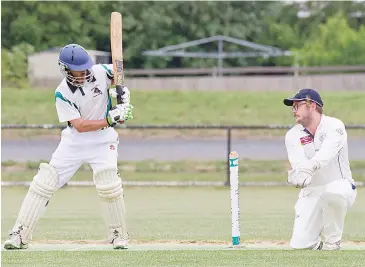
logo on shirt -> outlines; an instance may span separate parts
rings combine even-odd
[[[102,95],[102,92],[99,88],[95,87],[90,90],[94,92],[94,96],[92,97],[95,97],[99,95]]]
[[[114,145],[110,145],[110,150],[115,150],[115,146]]]
[[[320,142],[323,142],[326,137],[326,133],[321,133],[321,134],[319,138]]]
[[[308,135],[308,136],[301,137],[300,140],[302,145],[305,145],[313,142],[313,141],[312,137]]]
[[[338,128],[337,130],[336,128],[336,131],[338,134],[343,135],[344,133],[344,132],[342,128]]]

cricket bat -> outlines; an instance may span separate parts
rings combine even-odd
[[[110,37],[111,51],[113,66],[114,79],[114,83],[116,86],[116,91],[118,95],[117,98],[117,104],[122,104],[121,96],[125,93],[123,92],[124,84],[123,58],[122,32],[122,15],[118,12],[111,12],[110,29]]]

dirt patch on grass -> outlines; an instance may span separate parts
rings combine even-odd
[[[141,244],[139,245],[148,244],[154,244],[158,245],[160,244],[169,245],[167,244],[174,245],[184,245],[188,244],[201,245],[231,245],[230,241],[212,240],[138,240],[132,239],[128,242],[132,245],[135,244]],[[38,244],[68,244],[93,245],[97,245],[110,244],[105,240],[39,240],[31,243]],[[241,240],[241,243],[246,244],[266,245],[271,246],[271,245],[282,246],[288,246],[290,242],[279,240]],[[342,241],[341,244],[346,245],[365,246],[365,241]]]

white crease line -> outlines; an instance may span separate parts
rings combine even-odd
[[[64,250],[66,251],[75,251],[87,248],[91,248],[99,246],[97,245],[85,245],[85,246],[74,248],[70,249],[72,248],[68,249]]]

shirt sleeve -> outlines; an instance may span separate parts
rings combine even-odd
[[[288,132],[285,137],[285,143],[289,162],[290,162],[292,169],[296,169],[297,166],[307,160],[306,158],[304,149],[300,141],[300,138],[295,135]]]
[[[76,105],[63,96],[60,92],[56,92],[55,95],[55,103],[58,116],[59,120],[59,122],[64,122],[73,120],[81,117],[80,113]]]
[[[106,75],[107,79],[107,82],[109,86],[113,83],[113,77],[114,79],[113,70],[113,64],[101,64],[101,65],[105,70]]]
[[[347,133],[344,124],[341,122],[339,122],[334,125],[333,123],[330,128],[327,132],[324,140],[320,149],[315,155],[312,160],[317,160],[319,163],[321,168],[327,165],[339,152],[344,146],[346,142],[347,138]]]

